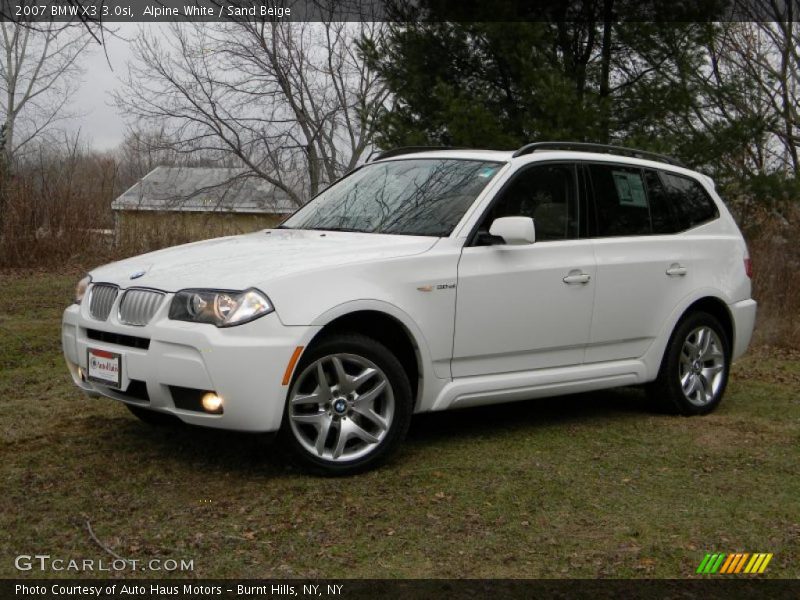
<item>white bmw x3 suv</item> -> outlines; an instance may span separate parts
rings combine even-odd
[[[99,267],[78,284],[75,301],[63,314],[62,342],[67,364],[76,385],[89,394],[119,400],[144,422],[176,418],[189,424],[251,432],[275,432],[301,463],[315,472],[344,475],[375,466],[397,448],[407,431],[412,414],[642,384],[653,399],[677,413],[693,415],[711,412],[723,397],[731,362],[746,351],[754,325],[756,304],[751,298],[750,262],[743,236],[708,178],[666,157],[618,147],[553,142],[531,144],[516,151],[402,149],[386,152],[329,187],[275,229],[170,248]]]

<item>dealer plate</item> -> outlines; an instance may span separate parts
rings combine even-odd
[[[109,386],[119,388],[121,384],[121,355],[103,350],[88,348],[88,371],[87,375],[89,380]]]

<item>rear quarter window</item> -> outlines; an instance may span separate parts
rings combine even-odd
[[[714,219],[720,215],[716,205],[704,188],[697,180],[663,171],[658,174],[663,184],[663,191],[678,230],[684,230],[689,229]]]

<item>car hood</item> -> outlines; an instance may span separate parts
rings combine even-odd
[[[262,230],[251,234],[207,240],[174,247],[134,257],[100,267],[90,272],[93,282],[105,282],[117,284],[121,287],[148,287],[172,292],[187,288],[243,289],[260,286],[273,280],[300,272],[331,268],[340,265],[406,256],[425,252],[437,242],[439,238],[343,232],[291,230]]]

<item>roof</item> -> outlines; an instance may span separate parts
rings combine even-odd
[[[381,162],[395,160],[426,158],[444,158],[468,160],[497,161],[506,162],[512,159],[513,151],[506,151],[475,149],[430,149],[432,150],[418,151],[408,154],[394,154],[386,158],[376,158],[374,162]]]
[[[686,168],[684,164],[677,158],[645,150],[625,146],[595,143],[570,141],[541,141],[526,144],[512,153],[510,158],[515,158],[543,151],[573,151],[598,154],[603,153],[619,156],[639,158]],[[375,155],[374,161],[415,154],[430,154],[437,151],[454,151],[465,150],[469,152],[487,153],[492,152],[500,158],[501,153],[485,150],[470,149],[461,147],[439,146],[405,146],[382,151],[375,151],[368,156],[367,163]]]
[[[713,187],[713,181],[707,176],[697,171],[661,161],[609,153],[605,152],[594,152],[579,150],[543,149],[533,153],[514,156],[515,151],[505,151],[470,149],[449,149],[447,150],[432,150],[404,155],[395,155],[388,158],[376,160],[375,163],[414,159],[449,159],[494,161],[518,164],[546,161],[558,160],[604,162],[655,168],[683,174],[702,179],[706,181]]]
[[[111,203],[112,210],[149,210],[187,212],[220,212],[286,214],[294,212],[297,208],[287,194],[246,169],[195,167],[160,167],[156,168]]]

